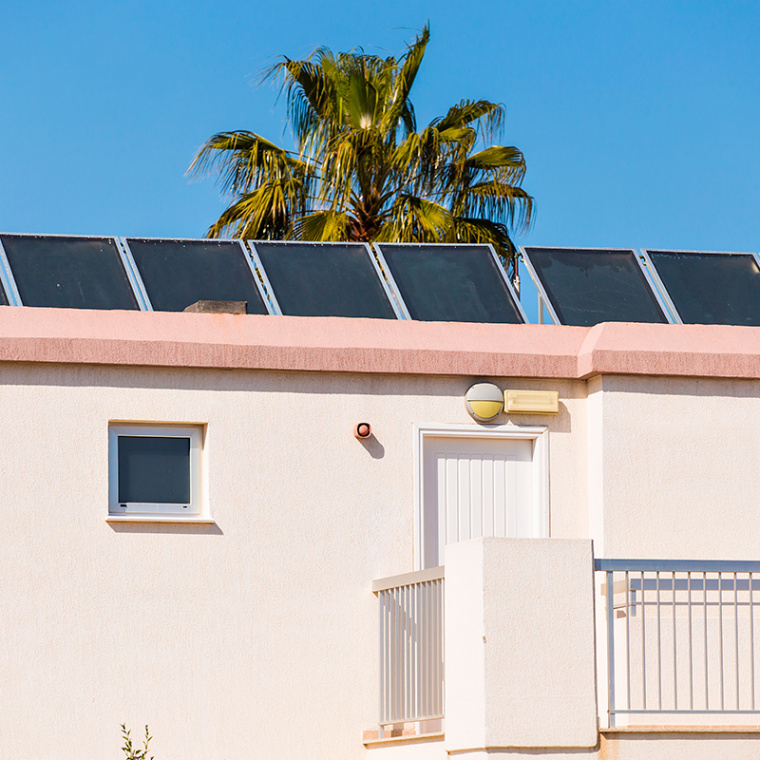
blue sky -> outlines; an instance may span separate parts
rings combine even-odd
[[[519,242],[532,244],[732,250],[760,250],[760,3],[715,1],[499,2],[300,2],[144,2],[3,0],[0,9],[3,44],[0,53],[0,231],[199,237],[225,206],[212,180],[190,182],[184,173],[198,148],[215,131],[247,128],[288,145],[283,108],[272,85],[257,86],[259,72],[282,54],[300,58],[322,44],[340,51],[358,46],[377,54],[398,54],[424,22],[431,22],[432,38],[414,94],[419,123],[425,123],[462,98],[486,98],[505,103],[508,115],[503,141],[523,149],[529,167],[524,186],[536,199],[538,215],[531,231],[517,235]]]

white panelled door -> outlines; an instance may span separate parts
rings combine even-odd
[[[538,537],[544,534],[542,517],[537,493],[534,454],[535,440],[477,437],[425,436],[423,446],[422,567],[433,567],[443,564],[444,548],[447,544],[478,537]]]

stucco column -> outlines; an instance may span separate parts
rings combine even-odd
[[[585,748],[596,746],[598,736],[595,673],[595,649],[592,542],[588,540],[480,538],[446,547],[445,614],[446,745],[448,752],[510,747]]]

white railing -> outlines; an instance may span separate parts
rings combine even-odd
[[[443,633],[444,609],[444,568],[439,567],[373,582],[373,591],[378,597],[379,609],[380,657],[380,726],[394,724],[442,719],[444,710],[444,637]]]
[[[679,721],[688,720],[688,716],[710,716],[709,722],[723,722],[720,716],[751,716],[760,713],[760,664],[757,660],[760,651],[760,562],[687,561],[665,560],[596,560],[596,570],[605,573],[602,592],[606,598],[607,655],[609,724],[614,727],[617,718],[634,723],[649,715],[678,716]]]

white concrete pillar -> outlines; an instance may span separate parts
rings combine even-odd
[[[447,546],[445,562],[445,610],[446,748],[450,753],[500,748],[587,748],[596,746],[598,737],[595,673],[595,650],[592,541],[588,540],[480,538]]]

